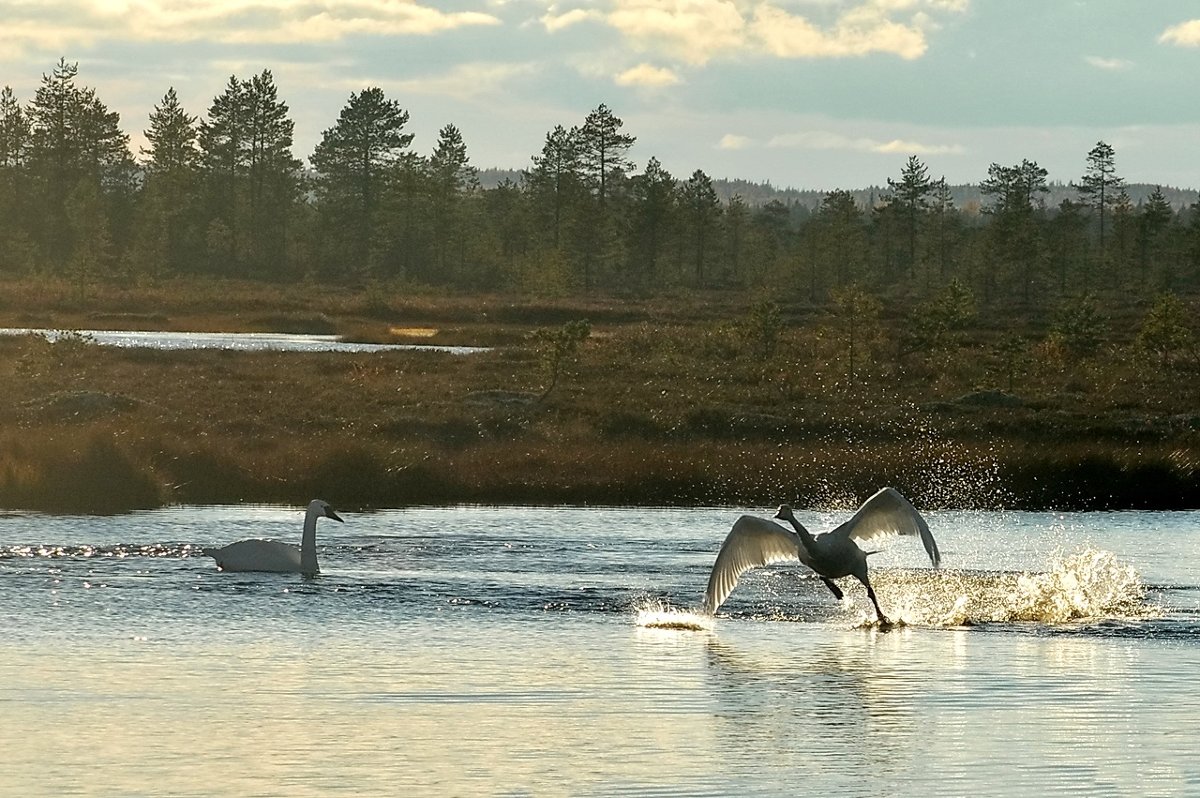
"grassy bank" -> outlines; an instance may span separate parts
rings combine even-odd
[[[1077,357],[1055,349],[1035,323],[1023,328],[1002,312],[983,317],[952,346],[921,354],[901,354],[902,317],[882,317],[859,346],[851,373],[844,331],[825,308],[780,305],[781,324],[768,352],[746,328],[747,305],[717,294],[652,301],[623,299],[519,300],[509,297],[436,297],[376,289],[333,293],[313,285],[175,284],[122,292],[95,292],[87,302],[25,284],[10,285],[0,306],[0,326],[323,332],[366,339],[490,345],[488,352],[464,356],[435,352],[340,354],[185,352],[109,349],[75,337],[54,344],[29,336],[0,338],[0,506],[74,512],[114,512],[175,502],[303,502],[317,494],[345,507],[471,502],[680,504],[849,505],[882,484],[894,484],[925,507],[1170,508],[1199,506],[1197,384],[1191,364],[1148,361],[1129,347],[1139,308],[1124,308],[1127,318],[1091,356]],[[528,336],[587,317],[592,334],[559,364],[565,372],[547,395],[549,355]],[[999,355],[998,339],[1016,334],[1026,345],[1018,366]]]

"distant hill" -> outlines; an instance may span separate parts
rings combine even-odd
[[[760,207],[775,200],[789,206],[799,205],[812,209],[817,207],[829,192],[776,187],[769,182],[759,183],[744,180],[714,179],[713,186],[722,202],[727,202],[734,195],[740,195],[749,207]],[[955,207],[965,209],[978,208],[984,199],[977,183],[950,186]],[[506,180],[521,184],[521,170],[497,169],[479,169],[479,180],[482,188],[494,188]],[[1162,186],[1161,190],[1167,201],[1177,210],[1185,208],[1200,200],[1197,190]],[[1079,192],[1068,183],[1051,182],[1045,200],[1046,207],[1055,208],[1064,200],[1078,200]],[[876,203],[888,191],[885,185],[849,190],[863,207]],[[1126,190],[1135,206],[1145,201],[1156,188],[1155,184],[1129,184]]]

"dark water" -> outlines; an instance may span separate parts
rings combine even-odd
[[[298,542],[302,511],[292,508],[201,506],[105,518],[0,514],[0,795],[595,795],[1200,795],[1200,577],[1200,513],[1047,514],[933,513],[928,518],[943,550],[944,569],[931,572],[914,540],[895,540],[871,564],[883,609],[906,625],[880,632],[861,589],[847,580],[843,606],[798,565],[749,573],[707,629],[679,631],[654,624],[704,621],[686,611],[699,603],[716,549],[739,509],[435,508],[360,514],[319,527],[320,577],[219,573],[198,548],[254,535]],[[801,516],[810,529],[828,529],[841,514]]]

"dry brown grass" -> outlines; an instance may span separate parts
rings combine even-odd
[[[0,325],[82,327],[100,317],[174,329],[243,330],[266,324],[390,337],[400,330],[438,331],[423,341],[496,345],[487,353],[463,356],[434,352],[393,352],[371,355],[120,350],[74,341],[51,345],[36,337],[0,340],[0,506],[103,512],[174,502],[300,501],[318,494],[349,507],[464,502],[683,504],[847,504],[887,482],[931,506],[1172,507],[1200,505],[1197,382],[1188,371],[1154,369],[1119,348],[1075,362],[1046,354],[1023,365],[1012,405],[973,401],[972,392],[1004,386],[985,330],[974,347],[934,359],[892,360],[886,334],[850,380],[837,336],[818,312],[792,307],[775,356],[760,362],[727,324],[746,309],[740,300],[719,295],[677,297],[660,302],[595,299],[526,303],[511,297],[442,297],[365,292],[329,293],[314,307],[315,286],[274,287],[251,283],[173,283],[124,292],[98,292],[84,308],[69,293],[12,284],[0,306]],[[526,339],[533,329],[588,317],[594,330],[560,387],[542,402],[541,364]]]

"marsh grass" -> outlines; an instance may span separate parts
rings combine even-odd
[[[165,318],[172,329],[241,331],[266,326],[394,338],[396,330],[421,330],[420,341],[493,345],[493,351],[465,356],[430,351],[365,354],[123,350],[69,338],[56,345],[29,335],[0,340],[0,506],[79,512],[112,512],[170,502],[305,501],[317,494],[348,507],[470,502],[513,503],[679,504],[849,506],[883,484],[893,484],[927,507],[1115,508],[1200,507],[1198,382],[1187,368],[1162,368],[1130,356],[1129,335],[1116,336],[1088,358],[1067,357],[1026,329],[1015,331],[1027,342],[1017,374],[1007,374],[994,342],[1012,334],[1002,319],[984,318],[959,348],[930,355],[895,357],[886,340],[903,319],[887,320],[881,339],[846,373],[836,332],[813,307],[784,307],[770,352],[737,331],[745,303],[722,296],[680,296],[657,302],[608,298],[554,300],[326,291],[320,309],[312,307],[313,287],[178,282],[119,292],[99,287],[86,307],[53,288],[40,294],[21,282],[0,293],[0,325],[36,317],[52,328],[70,329],[93,314],[129,314],[129,325]],[[530,334],[587,318],[593,327],[553,392],[544,396],[544,366]]]

